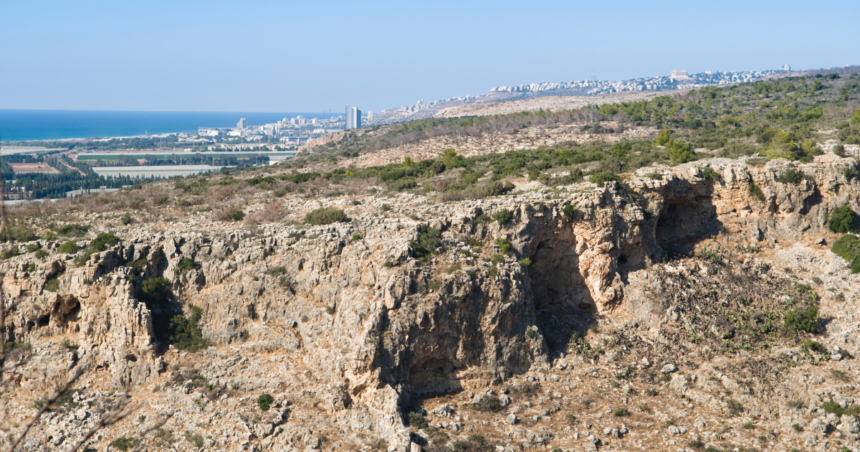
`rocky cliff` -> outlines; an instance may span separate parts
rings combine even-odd
[[[830,211],[845,204],[860,211],[860,184],[846,172],[855,162],[828,154],[808,164],[713,159],[675,167],[648,167],[625,183],[596,188],[588,182],[558,190],[543,189],[481,200],[432,205],[423,196],[399,195],[393,211],[380,216],[381,196],[347,208],[351,222],[319,226],[266,224],[253,231],[211,226],[191,218],[183,225],[129,227],[118,232],[120,242],[79,266],[52,241],[41,244],[52,253],[34,267],[30,256],[6,260],[7,341],[32,344],[34,359],[15,373],[16,392],[7,400],[8,422],[25,417],[33,400],[78,369],[84,373],[74,398],[77,409],[57,410],[46,420],[56,433],[33,437],[28,446],[54,449],[81,435],[100,413],[84,408],[124,392],[141,401],[148,418],[173,410],[171,436],[152,441],[147,447],[179,449],[183,441],[221,450],[349,450],[384,444],[389,450],[410,451],[432,448],[478,432],[502,448],[551,445],[570,450],[604,444],[667,446],[681,430],[670,424],[661,441],[646,409],[635,426],[607,426],[609,434],[592,427],[612,420],[595,411],[601,393],[617,391],[627,405],[645,394],[644,386],[666,384],[666,393],[689,394],[662,408],[670,419],[694,418],[700,432],[729,406],[725,388],[749,399],[744,405],[773,443],[792,443],[791,433],[758,385],[744,392],[728,370],[712,381],[701,374],[716,363],[750,359],[750,349],[732,345],[724,324],[715,321],[735,299],[720,292],[750,291],[751,310],[785,312],[791,305],[770,305],[778,292],[800,300],[795,284],[818,280],[822,311],[833,317],[821,328],[851,356],[857,347],[852,284],[857,280],[819,241],[836,237],[825,228]],[[174,348],[159,325],[174,314],[192,315],[194,306],[202,311],[199,323],[208,347],[196,354]],[[846,445],[858,439],[853,420],[824,419],[821,429],[805,442],[819,447],[831,428],[844,424]],[[147,422],[142,417],[93,440],[93,447],[105,447],[113,438],[141,431]],[[446,404],[426,416],[441,419],[430,432],[407,422],[426,403]],[[776,343],[754,355],[787,377],[797,371],[777,366],[786,355]],[[158,303],[141,295],[143,282],[165,277],[169,290]],[[615,376],[625,386],[609,388],[582,378],[637,370],[641,378]],[[440,246],[421,259],[414,243],[438,229]],[[253,400],[262,392],[275,395],[275,409],[261,413]],[[811,409],[836,391],[815,393],[811,386],[802,390]],[[500,409],[469,411],[484,398],[500,402]],[[488,216],[509,209],[512,220],[501,225]],[[670,379],[662,382],[647,370],[656,363]],[[800,179],[780,183],[788,169],[803,173]],[[807,374],[829,370],[799,361]],[[528,423],[517,418],[533,408],[539,411]],[[92,232],[110,229],[109,222],[94,222]],[[326,205],[346,205],[347,198],[330,198]],[[696,330],[710,351],[697,350]],[[829,357],[842,356],[832,345],[824,344]],[[575,420],[552,413],[566,409]],[[621,397],[605,404],[622,406]],[[804,268],[789,270],[804,258]]]

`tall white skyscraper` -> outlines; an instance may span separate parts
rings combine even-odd
[[[245,129],[246,125],[246,121],[245,118],[241,118],[237,125],[237,128],[240,129]]]
[[[346,106],[346,122],[345,129],[353,129],[361,127],[361,111],[355,107]]]

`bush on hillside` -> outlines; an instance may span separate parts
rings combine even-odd
[[[837,255],[848,261],[852,272],[856,273],[860,272],[860,238],[853,235],[844,235],[834,242],[831,248],[832,252]]]
[[[58,248],[58,252],[65,254],[72,254],[77,253],[80,249],[78,245],[70,240],[65,242]]]
[[[62,227],[58,230],[58,234],[62,236],[75,237],[79,237],[84,235],[88,232],[89,228],[88,226],[76,224],[69,224]]]
[[[94,253],[105,251],[108,248],[115,245],[119,241],[118,237],[111,233],[100,233],[96,238],[90,241],[83,251],[75,260],[76,265],[81,266],[85,264]]]
[[[155,278],[150,278],[143,281],[139,291],[138,298],[150,306],[157,305],[163,305],[169,298],[171,294],[171,284],[169,280],[163,277],[157,277]]]
[[[28,228],[24,227],[11,227],[7,230],[0,233],[0,242],[7,242],[11,240],[18,242],[26,242],[31,241],[36,239],[36,236],[32,230]]]
[[[198,351],[206,346],[206,341],[202,335],[202,331],[198,325],[202,315],[202,310],[196,306],[192,306],[192,314],[190,318],[180,315],[173,316],[171,320],[171,330],[170,341],[177,349],[186,350],[193,353]]]
[[[857,231],[854,225],[856,215],[850,207],[846,206],[842,206],[834,209],[830,215],[828,225],[831,230],[838,233],[853,232]]]
[[[507,209],[503,208],[492,217],[501,225],[505,225],[513,219],[513,214]]]
[[[320,208],[312,211],[305,216],[305,223],[313,225],[322,225],[349,221],[344,211],[342,210],[331,208]]]
[[[809,333],[815,333],[817,326],[819,309],[815,306],[809,306],[804,310],[793,310],[786,313],[784,319],[785,326],[796,331],[803,331]]]
[[[419,225],[418,233],[419,233],[417,241],[410,241],[408,246],[412,249],[414,257],[420,260],[428,259],[438,248],[442,247],[441,238],[441,230],[433,228],[426,224]]]

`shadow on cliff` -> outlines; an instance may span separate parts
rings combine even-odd
[[[654,241],[650,243],[646,242],[646,252],[651,263],[662,262],[672,259],[690,256],[698,242],[718,236],[724,225],[718,220],[716,208],[712,202],[713,184],[706,181],[694,185],[685,179],[674,183],[672,196],[665,199],[662,209],[654,219],[645,223],[653,228],[652,233],[646,232],[647,236],[652,236]],[[619,274],[644,268],[644,259],[637,259],[632,269],[619,262]]]
[[[598,311],[595,301],[580,270],[580,257],[576,249],[577,238],[572,227],[566,226],[559,228],[552,225],[539,231],[529,245],[528,254],[532,262],[528,269],[537,324],[553,356],[565,351],[574,334],[582,336],[596,322]],[[683,180],[674,182],[671,193],[663,199],[656,214],[647,212],[644,221],[640,223],[619,222],[615,225],[618,243],[609,253],[618,278],[626,284],[628,274],[645,268],[652,264],[690,255],[698,243],[719,234],[723,225],[717,218],[717,211],[712,201],[713,183],[705,181],[694,184]],[[641,233],[633,232],[636,227],[642,227]],[[645,198],[639,200],[641,204],[648,204]]]
[[[572,334],[576,332],[584,332],[593,322],[597,311],[592,297],[579,268],[579,256],[576,251],[576,238],[571,227],[542,231],[530,244],[529,257],[532,262],[528,269],[537,325],[552,353],[560,352],[565,350]]]

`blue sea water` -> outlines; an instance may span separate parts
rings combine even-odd
[[[269,113],[239,112],[168,112],[114,111],[38,110],[0,110],[0,141],[6,142],[15,141],[52,140],[72,138],[99,138],[198,131],[199,127],[235,127],[240,118],[245,118],[248,126],[277,122],[284,118],[290,118],[300,115],[306,118],[316,118],[323,119],[343,114],[315,113]]]

